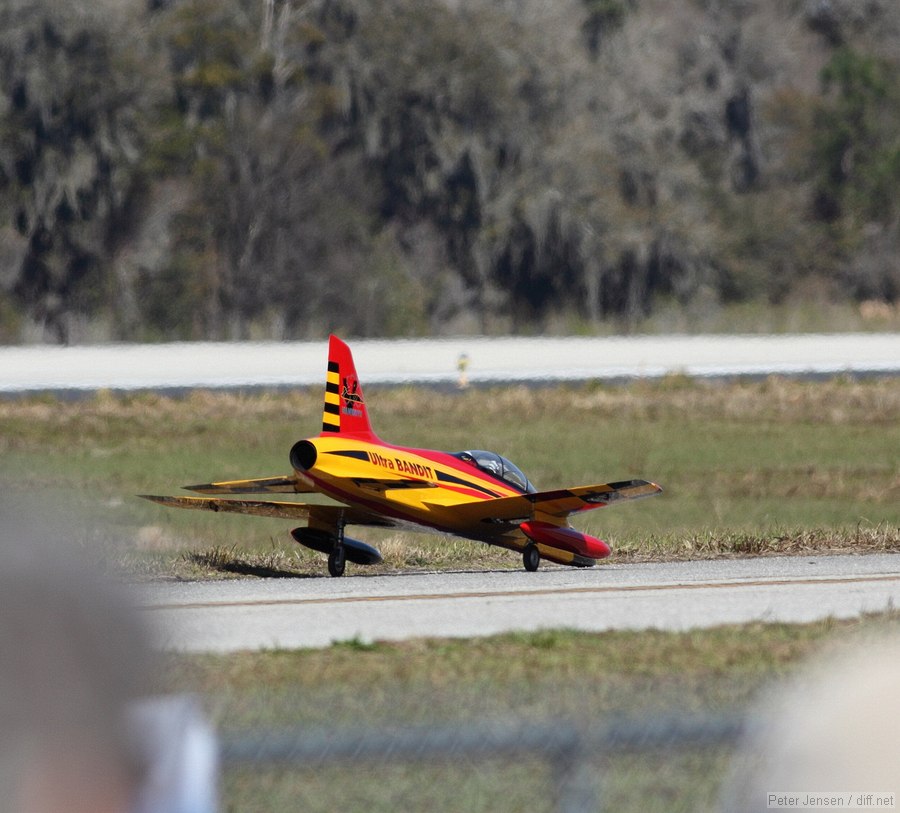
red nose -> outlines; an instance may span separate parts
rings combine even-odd
[[[603,541],[566,526],[558,526],[542,521],[527,521],[520,525],[521,530],[533,541],[572,552],[593,559],[601,559],[610,555],[612,549]]]

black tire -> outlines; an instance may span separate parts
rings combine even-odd
[[[530,542],[525,548],[523,552],[523,561],[525,569],[530,572],[534,572],[538,569],[541,560],[540,553],[536,545]]]
[[[328,568],[329,574],[333,577],[340,577],[344,574],[346,562],[346,557],[343,545],[334,547],[328,557]]]

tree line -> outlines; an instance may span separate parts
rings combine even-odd
[[[158,0],[75,4],[52,0],[4,0],[0,19],[0,341],[160,340],[182,338],[306,338],[334,330],[364,336],[595,328],[610,319],[627,328],[661,307],[699,309],[746,301],[777,303],[815,288],[831,299],[898,301],[900,283],[900,9],[889,0],[819,4],[721,4],[708,0],[420,0]]]

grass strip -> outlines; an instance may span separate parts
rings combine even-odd
[[[374,389],[367,394],[377,431],[390,441],[418,448],[493,448],[517,462],[540,489],[645,476],[660,483],[666,492],[656,499],[586,513],[575,520],[578,528],[611,542],[617,560],[897,549],[900,509],[900,378],[799,382],[781,379],[712,383],[679,377],[615,387],[591,384],[533,389],[519,386],[451,393],[411,389]],[[38,495],[39,513],[58,513],[67,535],[100,550],[102,559],[142,577],[211,578],[229,574],[266,576],[323,573],[322,558],[299,549],[289,538],[289,522],[169,510],[134,498],[137,493],[177,493],[181,484],[288,473],[287,451],[298,438],[318,432],[321,418],[321,390],[305,391],[249,395],[197,392],[181,400],[148,394],[98,396],[73,403],[44,398],[0,401],[0,507],[20,512],[23,496]],[[385,572],[401,569],[476,569],[521,566],[516,555],[463,541],[363,530],[357,533],[385,553]]]
[[[475,640],[421,640],[399,643],[338,642],[324,650],[275,651],[224,656],[169,656],[161,675],[164,690],[200,692],[220,730],[233,733],[248,729],[371,727],[388,731],[396,727],[485,722],[574,720],[585,723],[619,717],[647,718],[674,713],[740,713],[752,707],[782,681],[789,679],[810,659],[858,639],[877,641],[880,635],[900,632],[900,615],[888,613],[852,621],[827,620],[805,625],[755,624],[682,632],[659,631],[586,633],[562,630],[510,634]],[[294,810],[520,810],[527,799],[529,809],[553,810],[556,790],[552,768],[536,759],[515,763],[487,760],[475,764],[420,766],[397,765],[388,760],[372,768],[342,764],[323,771],[261,767],[229,771],[225,783],[226,810]],[[711,810],[732,755],[727,749],[717,752],[664,752],[642,755],[595,755],[593,779],[601,780],[607,810]]]

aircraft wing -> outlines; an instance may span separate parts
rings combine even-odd
[[[619,502],[652,496],[661,492],[660,486],[644,480],[630,480],[605,484],[591,485],[551,491],[539,492],[487,500],[480,500],[454,506],[454,511],[485,522],[503,523],[529,519],[538,514],[562,518],[578,512],[606,506]]]
[[[170,507],[252,515],[297,520],[316,520],[336,525],[342,517],[345,524],[385,527],[396,527],[390,518],[350,506],[310,504],[291,502],[227,499],[199,497],[138,495],[145,499]]]
[[[211,483],[185,486],[186,490],[212,495],[225,494],[272,493],[310,493],[316,490],[311,481],[304,477],[295,474],[291,475],[253,479],[215,482]]]
[[[533,503],[535,512],[562,517],[581,511],[602,507],[619,502],[653,496],[662,492],[661,487],[654,483],[643,480],[629,480],[599,485],[592,485],[525,495],[528,500]]]

